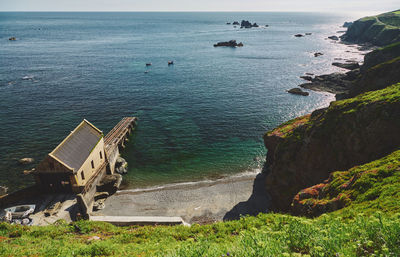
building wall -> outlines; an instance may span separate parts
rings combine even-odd
[[[101,138],[100,140],[81,167],[77,172],[75,176],[76,182],[77,180],[77,186],[84,186],[89,180],[95,172],[105,161],[106,155],[105,157],[104,148],[104,138]],[[91,163],[93,160],[94,168],[92,168],[92,164]],[[100,155],[100,151],[101,153],[101,158]]]

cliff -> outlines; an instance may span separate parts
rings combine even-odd
[[[395,11],[382,14],[375,16],[365,17],[358,20],[348,27],[347,32],[340,38],[344,41],[355,43],[368,43],[379,46],[383,46],[400,41],[400,10]]]
[[[300,190],[320,183],[329,177],[330,172],[337,170],[346,170],[357,165],[373,161],[386,155],[397,149],[400,145],[400,96],[400,83],[384,89],[365,93],[356,97],[340,101],[332,102],[328,108],[315,111],[310,115],[301,117],[286,123],[264,135],[264,142],[268,150],[267,159],[268,174],[266,179],[267,189],[272,199],[273,209],[279,211],[289,211],[293,198]]]

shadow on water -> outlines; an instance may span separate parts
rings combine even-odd
[[[244,202],[241,202],[234,206],[231,210],[227,212],[223,218],[224,221],[233,220],[238,220],[242,216],[248,215],[255,216],[260,213],[264,213],[268,212],[269,205],[270,203],[270,199],[266,191],[266,184],[265,180],[267,175],[264,168],[263,172],[257,175],[254,181],[252,194],[248,200]]]

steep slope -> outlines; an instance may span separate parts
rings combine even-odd
[[[370,43],[374,45],[381,46],[387,45],[393,43],[400,41],[400,14],[399,10],[395,11],[386,13],[375,16],[361,18],[348,27],[347,32],[340,38],[344,41],[356,43]]]
[[[357,166],[345,171],[338,171],[331,173],[328,179],[322,183],[302,190],[294,197],[292,205],[292,212],[297,215],[316,216],[326,212],[334,211],[351,205],[352,209],[360,212],[366,212],[380,210],[387,212],[400,212],[400,149],[376,161],[359,166]]]
[[[267,157],[268,174],[266,179],[267,189],[272,198],[273,210],[284,211],[289,211],[293,198],[300,190],[322,182],[328,178],[330,172],[337,170],[346,170],[354,166],[373,161],[386,155],[397,149],[400,145],[400,83],[381,90],[369,92],[346,100],[332,102],[329,108],[315,111],[311,115],[296,119],[281,126],[265,134],[264,141],[268,150]]]

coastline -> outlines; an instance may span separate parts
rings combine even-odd
[[[249,172],[239,173],[218,179],[214,180],[209,179],[191,182],[187,182],[168,184],[145,188],[119,190],[105,201],[105,208],[94,213],[94,215],[129,216],[133,214],[141,216],[179,216],[183,218],[185,222],[192,223],[204,224],[228,220],[237,219],[244,215],[256,215],[261,212],[267,212],[270,204],[269,197],[266,192],[265,183],[265,174],[260,171],[256,172]],[[327,43],[333,44],[338,43],[347,46],[348,49],[356,48],[361,57],[374,49],[374,48],[365,49],[363,44],[359,44],[340,41],[331,41]],[[329,87],[325,87],[307,88],[310,90],[321,92],[333,93],[337,96],[339,93]],[[327,76],[334,74],[340,74],[344,77],[349,70],[341,69],[341,71],[329,74],[316,75],[316,77]],[[342,58],[343,63],[350,59]]]
[[[179,216],[189,223],[195,223],[202,224],[225,220],[237,219],[244,215],[256,215],[260,212],[267,212],[269,200],[265,192],[265,174],[261,173],[246,173],[243,175],[232,176],[212,181],[212,180],[165,185],[160,187],[117,191],[105,201],[105,208],[94,213],[94,215],[128,216],[132,215],[145,216]]]

